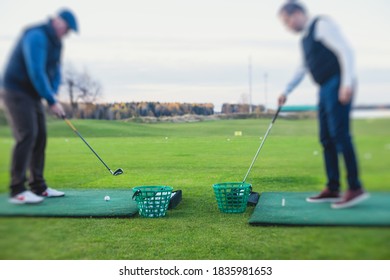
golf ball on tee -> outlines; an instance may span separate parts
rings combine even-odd
[[[110,200],[110,196],[105,196],[104,199],[105,201],[109,201]]]

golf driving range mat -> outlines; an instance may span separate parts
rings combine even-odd
[[[265,192],[261,194],[258,204],[249,220],[249,224],[254,225],[277,225],[300,226],[390,226],[390,192],[370,192],[370,197],[361,203],[350,208],[340,209],[332,209],[330,203],[312,203],[306,202],[306,198],[318,194],[311,192]]]
[[[130,217],[134,215],[138,212],[137,204],[132,198],[133,193],[131,189],[60,189],[65,192],[65,197],[47,198],[41,203],[32,205],[15,205],[8,202],[9,195],[4,193],[0,195],[0,216],[49,217]]]

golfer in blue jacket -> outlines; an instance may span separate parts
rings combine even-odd
[[[306,199],[310,203],[332,202],[332,208],[346,208],[358,204],[369,196],[364,190],[360,181],[357,161],[350,131],[350,113],[353,96],[355,92],[356,77],[353,53],[347,41],[336,24],[329,17],[321,16],[310,18],[303,6],[295,1],[290,1],[282,6],[279,14],[282,21],[287,28],[293,32],[302,34],[301,42],[303,57],[302,65],[298,68],[294,76],[279,99],[279,105],[283,105],[286,101],[288,96],[304,77],[306,72],[310,73],[313,79],[319,86],[319,110],[320,140],[323,147],[323,151],[327,181],[325,188],[320,194]],[[340,195],[340,179],[338,154],[342,155],[345,163],[347,174],[348,189],[344,195]]]
[[[78,31],[78,26],[74,14],[66,9],[59,12],[55,17],[51,18],[45,23],[27,28],[22,34],[12,52],[5,68],[3,80],[5,92],[4,100],[10,125],[16,142],[12,154],[10,192],[11,190],[9,202],[16,204],[40,203],[46,197],[57,197],[64,196],[64,193],[48,187],[44,178],[45,151],[47,138],[44,107],[42,103],[42,99],[46,100],[51,112],[60,117],[65,115],[62,107],[56,98],[61,80],[61,64],[62,40],[68,34],[69,30]],[[29,188],[25,187],[28,180]],[[27,171],[29,171],[29,178],[27,179]]]

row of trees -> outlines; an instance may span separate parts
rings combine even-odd
[[[101,104],[96,104],[88,102],[90,103],[79,103],[76,110],[68,104],[64,104],[67,114],[76,118],[100,119],[115,120],[125,119],[135,117],[154,117],[177,116],[181,116],[189,114],[196,115],[214,115],[214,105],[210,103],[180,103],[174,102],[170,103],[150,102],[133,102],[123,103]],[[234,104],[224,103],[221,112],[223,114],[249,114],[249,104]],[[252,105],[252,112],[255,114],[260,114],[265,112],[265,107],[262,105]]]
[[[66,110],[68,115],[78,118],[85,118],[114,120],[136,117],[151,117],[174,116],[180,116],[188,114],[201,115],[210,115],[214,114],[214,108],[213,104],[170,103],[150,102],[138,102],[105,104],[96,104],[102,93],[102,87],[100,82],[92,77],[86,69],[81,72],[77,70],[70,64],[65,66],[63,81],[67,102],[70,105],[65,105]],[[222,107],[221,113],[226,114],[247,113],[251,112],[259,114],[265,111],[265,107],[261,105],[252,105],[251,111],[247,100],[247,96],[243,94],[241,104],[231,104],[225,103]]]
[[[135,102],[125,103],[103,104],[95,104],[102,94],[102,87],[100,82],[92,77],[87,70],[81,72],[76,70],[72,65],[67,65],[64,71],[63,84],[66,96],[66,100],[68,104],[64,105],[68,115],[79,118],[105,119],[112,120],[124,119],[134,117],[144,117],[179,116],[188,114],[203,115],[210,115],[214,114],[214,108],[213,104],[170,103],[150,102]]]
[[[250,112],[250,105],[248,104],[234,104],[224,103],[222,106],[221,113],[224,114],[229,114],[244,113],[248,113]],[[251,105],[252,109],[251,112],[256,113],[254,114],[259,114],[265,111],[265,106],[261,105]]]
[[[135,117],[151,117],[174,116],[180,116],[189,114],[200,115],[214,115],[214,105],[210,103],[205,103],[201,104],[195,103],[171,103],[149,102],[131,102],[127,103],[100,104],[88,103],[78,103],[76,110],[68,104],[63,104],[68,115],[78,118],[99,119],[115,120],[124,119]]]

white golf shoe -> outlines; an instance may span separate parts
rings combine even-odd
[[[36,204],[41,202],[45,199],[44,198],[39,196],[28,190],[14,196],[9,199],[9,202],[13,204]]]
[[[44,197],[61,197],[65,195],[65,193],[51,188],[47,188],[46,190],[42,192],[39,196]]]

